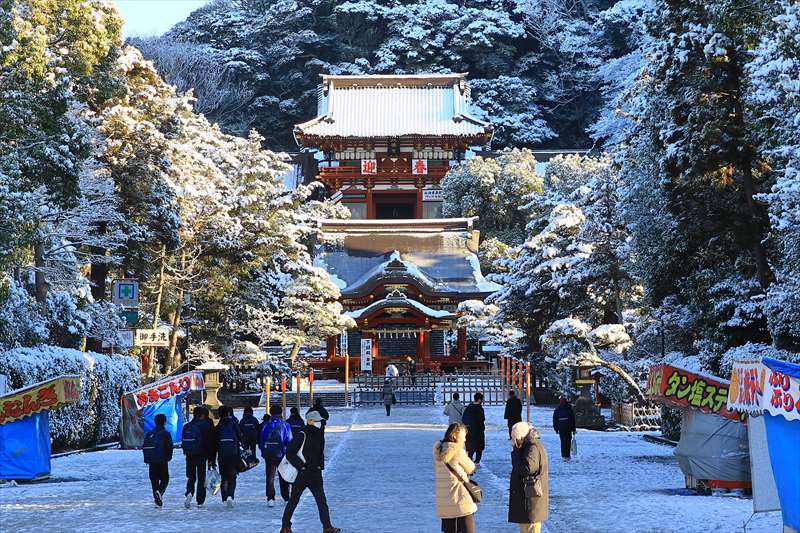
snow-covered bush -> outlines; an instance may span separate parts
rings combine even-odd
[[[139,366],[135,359],[125,356],[104,355],[45,345],[31,348],[16,348],[0,352],[0,373],[8,376],[10,389],[16,389],[67,374],[79,375],[81,379],[80,400],[76,403],[57,409],[50,414],[50,431],[54,448],[77,448],[116,438],[120,419],[120,395],[139,386]]]
[[[30,345],[44,342],[48,335],[47,325],[39,312],[37,304],[24,288],[7,275],[0,274],[0,346],[12,347],[18,345]]]

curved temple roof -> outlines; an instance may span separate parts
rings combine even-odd
[[[469,137],[481,143],[488,141],[493,130],[493,125],[474,116],[465,74],[449,74],[445,75],[414,75],[336,76],[324,75],[318,103],[318,117],[294,127],[297,140],[302,144],[305,137],[373,138],[410,136]]]

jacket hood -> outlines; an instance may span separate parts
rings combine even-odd
[[[449,462],[457,455],[459,451],[464,449],[463,445],[455,443],[437,441],[434,445],[434,455],[436,460],[444,462]]]

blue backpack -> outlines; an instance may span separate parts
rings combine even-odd
[[[198,422],[194,420],[184,425],[182,432],[182,447],[185,455],[199,455],[204,453],[202,438],[202,436]]]
[[[283,422],[278,422],[269,432],[264,442],[263,452],[267,456],[274,459],[281,459],[283,456],[283,444],[281,440],[281,429]],[[265,431],[269,428],[265,427]]]
[[[222,420],[219,425],[219,444],[218,453],[221,458],[235,458],[240,456],[239,447],[239,441],[236,429],[236,422],[232,419],[225,420]]]
[[[166,431],[164,428],[155,428],[146,434],[144,440],[142,449],[144,458],[144,463],[149,464],[167,463],[166,456],[166,451],[164,443],[164,439],[162,433]]]

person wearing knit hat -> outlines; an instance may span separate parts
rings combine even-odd
[[[326,497],[323,484],[324,454],[324,448],[325,442],[322,427],[323,416],[319,411],[312,409],[306,413],[306,424],[294,436],[286,452],[286,458],[298,471],[297,477],[292,485],[290,498],[284,509],[280,533],[292,533],[291,520],[294,512],[304,491],[308,487],[316,502],[323,528],[323,533],[340,533],[341,530],[332,526]]]
[[[538,433],[534,427],[526,421],[516,423],[511,429],[512,457],[512,469],[510,479],[508,522],[518,524],[520,533],[541,533],[541,522],[548,520],[549,515],[548,466],[547,452],[542,444]],[[539,494],[534,488],[534,482],[538,477]]]

